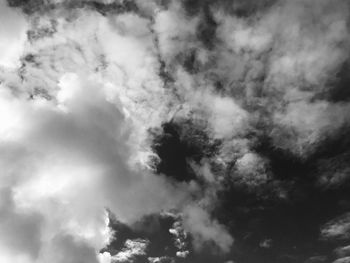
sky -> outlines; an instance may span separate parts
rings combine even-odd
[[[346,0],[12,0],[0,0],[0,263],[320,263],[350,263],[350,2]]]

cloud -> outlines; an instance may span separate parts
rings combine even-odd
[[[157,37],[158,41],[159,48],[160,54],[166,63],[171,65],[172,61],[176,62],[176,57],[186,50],[194,46],[196,41],[195,35],[198,19],[194,18],[192,19],[186,16],[183,11],[180,4],[175,1],[171,1],[170,9],[166,10],[161,10],[155,14],[155,21],[153,27]]]
[[[276,141],[276,145],[278,145],[282,148],[290,149],[298,155],[308,154],[313,151],[315,146],[319,145],[326,138],[333,137],[346,126],[349,121],[345,112],[347,112],[350,104],[330,104],[324,101],[314,103],[300,102],[289,104],[285,112],[281,114],[277,113],[275,116],[277,126],[281,125],[281,129],[276,128],[274,137]],[[303,114],[303,112],[307,112],[309,114]]]
[[[89,263],[99,263],[96,257],[96,253],[95,249],[88,244],[81,241],[74,240],[74,236],[61,235],[55,236],[48,246],[45,247],[41,252],[40,258],[37,262],[46,262],[61,263],[65,262],[70,263],[84,262]]]
[[[183,221],[184,229],[190,233],[193,237],[193,244],[194,248],[198,250],[202,249],[204,245],[208,242],[212,242],[223,252],[228,253],[233,243],[233,239],[227,231],[224,226],[219,223],[214,219],[211,219],[207,212],[201,208],[196,206],[187,207],[184,211],[184,216]]]
[[[312,256],[314,257],[310,257],[307,261],[304,262],[312,263],[323,262],[327,262],[328,260],[329,259],[325,256]]]
[[[338,259],[334,261],[332,262],[334,263],[345,263],[350,262],[350,257],[346,257]]]
[[[349,156],[348,153],[342,153],[331,158],[319,160],[317,164],[318,170],[320,172],[319,183],[322,186],[326,188],[336,188],[342,185],[346,185],[349,179],[349,169],[347,160]]]
[[[350,215],[346,213],[346,214],[339,216],[339,217],[332,220],[323,226],[321,230],[321,237],[326,239],[339,240],[348,240],[350,237],[350,219],[349,217]]]
[[[268,171],[268,161],[263,158],[255,153],[248,152],[236,161],[235,165],[235,169],[231,175],[233,180],[239,185],[245,185],[253,189],[267,183],[271,178],[271,176]]]
[[[0,1],[0,12],[1,22],[2,26],[0,32],[0,50],[1,48],[0,57],[0,66],[8,68],[15,68],[20,66],[19,58],[23,54],[25,46],[26,36],[26,32],[28,25],[24,15],[17,10],[11,8],[7,5],[6,1]]]
[[[339,247],[334,250],[336,251],[334,251],[338,258],[339,257],[345,257],[350,255],[350,246],[346,246],[342,247]]]
[[[159,107],[160,96],[164,96],[163,104],[166,113],[167,98],[158,74],[159,64],[147,20],[135,14],[124,14],[109,20],[88,10],[84,15],[80,14],[79,18],[68,24],[65,15],[54,23],[45,21],[45,17],[37,18],[39,22],[33,30],[40,30],[44,27],[54,27],[53,33],[45,34],[33,40],[27,52],[32,55],[26,62],[22,77],[24,82],[28,85],[33,100],[29,101],[25,99],[26,90],[22,90],[20,98],[5,91],[3,98],[4,135],[9,136],[22,149],[31,149],[30,153],[24,154],[24,165],[32,166],[28,177],[10,186],[13,191],[16,205],[22,209],[35,212],[44,217],[43,239],[48,241],[65,231],[86,245],[95,249],[101,248],[108,240],[104,210],[107,206],[120,220],[130,223],[147,214],[179,206],[182,202],[187,200],[192,186],[181,185],[175,186],[162,177],[156,177],[146,170],[137,166],[130,168],[130,164],[140,163],[144,165],[143,155],[149,152],[145,138],[150,127],[159,125],[164,118]],[[54,211],[59,211],[58,217],[51,218],[47,216]],[[84,78],[84,74],[92,74],[88,79]],[[10,170],[14,169],[10,163],[6,163]],[[76,35],[77,27],[81,33]],[[19,89],[24,88],[16,82]],[[67,18],[72,14],[67,11]],[[85,42],[90,40],[89,47]],[[97,25],[90,21],[98,21]]]
[[[114,262],[133,262],[134,259],[138,256],[145,256],[148,243],[150,243],[146,240],[127,240],[125,243],[125,248],[120,252],[111,258],[113,263]]]
[[[42,216],[40,214],[33,212],[18,211],[15,206],[10,189],[1,187],[0,190],[1,201],[0,212],[0,218],[1,234],[2,238],[0,244],[0,249],[2,253],[0,259],[5,261],[5,259],[15,262],[31,262],[31,260],[37,257],[39,253],[41,245],[41,224],[43,220]]]
[[[171,229],[177,249],[177,256],[184,259],[191,254],[186,237],[193,236],[193,246],[198,253],[214,242],[215,252],[230,253],[235,239],[222,218],[218,221],[214,208],[233,186],[248,186],[250,193],[258,193],[268,184],[281,187],[286,193],[299,183],[293,180],[280,182],[275,157],[265,149],[263,140],[268,141],[271,152],[277,151],[309,164],[326,142],[348,129],[349,98],[335,99],[332,93],[339,88],[338,76],[348,59],[348,2],[340,0],[330,3],[326,0],[245,2],[239,1],[110,1],[10,1],[0,3],[2,25],[0,40],[3,46],[0,53],[0,163],[2,170],[0,177],[0,194],[6,202],[0,204],[0,224],[3,237],[0,243],[0,260],[12,262],[61,262],[65,257],[68,262],[109,262],[115,260],[132,260],[137,253],[146,257],[147,243],[130,239],[125,249],[114,256],[97,252],[108,243],[113,235],[108,226],[107,207],[122,222],[131,225],[145,216],[170,210],[179,216],[182,225]],[[157,142],[150,130],[166,134],[166,124],[180,127],[176,138],[184,156],[170,156],[181,162],[180,176],[172,176],[163,168],[156,176],[154,166],[168,161],[152,144]],[[319,162],[331,169],[317,175],[317,187],[339,187],[346,179],[347,167],[340,167],[347,159],[345,153],[332,159],[326,157]],[[347,213],[323,226],[321,236],[326,239],[348,239]],[[149,262],[172,262],[171,257],[151,256]],[[157,164],[151,162],[158,158]]]
[[[319,119],[319,115],[324,114],[326,117],[329,111],[336,113],[336,108],[347,107],[347,105],[338,105],[322,100],[311,103],[312,99],[329,92],[334,88],[327,82],[339,68],[347,57],[347,51],[345,47],[349,40],[346,22],[349,15],[344,1],[338,2],[330,8],[327,2],[303,1],[280,1],[251,21],[243,18],[232,16],[224,12],[216,11],[215,17],[219,24],[217,31],[217,35],[223,42],[215,55],[218,68],[215,72],[223,82],[222,86],[225,92],[248,102],[251,109],[259,108],[259,115],[264,111],[273,118],[273,126],[275,130],[271,135],[274,139],[276,147],[282,147],[299,155],[308,155],[312,149],[314,144],[318,144],[322,140],[318,137],[326,136],[322,127],[311,126],[313,117],[318,125],[328,125],[327,135],[329,130],[336,131],[340,128],[336,119],[330,118],[332,123],[326,124],[324,120]],[[300,123],[287,124],[292,111],[298,112],[295,116],[298,116]],[[285,142],[279,139],[280,133],[291,128],[292,135],[285,136]],[[307,129],[303,123],[308,122],[311,132],[304,131],[311,137],[306,137],[299,129]],[[299,114],[302,107],[307,107],[308,114]],[[323,104],[327,109],[313,111],[312,109],[318,107]],[[296,145],[292,144],[297,141]]]
[[[148,258],[149,262],[152,263],[173,263],[175,262],[174,259],[167,257],[152,257]]]
[[[181,218],[178,218],[178,221],[174,222],[173,227],[169,229],[169,233],[173,235],[174,237],[174,243],[175,247],[179,250],[176,252],[176,256],[182,258],[186,258],[189,254],[190,253],[188,249],[188,235],[183,226],[180,220],[179,219]]]
[[[78,75],[70,73],[60,79],[61,90],[57,97],[59,105],[39,99],[30,101],[14,97],[9,93],[2,94],[1,99],[10,103],[2,104],[4,109],[1,149],[3,154],[4,171],[1,182],[13,200],[13,206],[20,211],[11,213],[12,209],[5,209],[4,223],[8,232],[2,234],[6,246],[14,246],[25,254],[32,255],[39,254],[38,260],[60,262],[61,258],[53,258],[52,252],[60,249],[62,257],[75,262],[79,254],[87,259],[83,262],[97,262],[96,252],[108,242],[109,234],[106,228],[106,213],[102,211],[108,206],[122,220],[130,222],[145,214],[152,213],[177,206],[185,196],[181,190],[167,182],[162,177],[156,177],[149,172],[129,167],[128,159],[131,154],[130,149],[126,143],[129,138],[127,121],[116,104],[107,101],[99,87],[92,79],[86,82]],[[21,228],[28,229],[23,234],[27,233],[30,242],[26,242],[25,236],[11,237],[11,231],[20,232]],[[62,247],[66,242],[59,237],[65,233],[75,240],[70,246]],[[169,194],[173,195],[169,202],[164,202]],[[11,218],[10,226],[6,222]],[[28,246],[21,250],[21,246]],[[15,155],[19,151],[21,155]],[[38,240],[37,244],[32,240]]]

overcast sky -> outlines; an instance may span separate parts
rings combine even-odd
[[[350,2],[345,0],[35,0],[0,0],[0,263],[350,263]]]

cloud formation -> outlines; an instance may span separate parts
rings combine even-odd
[[[254,243],[260,254],[280,244],[281,253],[276,262],[282,258],[302,259],[293,255],[278,233],[269,234],[257,228],[288,216],[288,207],[304,214],[307,207],[319,215],[316,227],[323,240],[348,240],[348,200],[345,196],[348,179],[348,166],[349,96],[348,90],[349,4],[346,0],[337,0],[331,3],[325,0],[235,1],[185,1],[53,0],[29,1],[10,0],[0,2],[1,21],[4,26],[0,31],[0,106],[0,163],[2,170],[0,177],[0,261],[28,263],[47,262],[137,262],[139,256],[152,262],[200,261],[207,254],[218,257],[221,262],[230,262],[232,257],[245,262],[240,256],[239,247],[244,251]],[[154,241],[141,235],[128,237],[118,251],[102,250],[119,237],[110,226],[111,214],[132,229],[137,228],[145,217],[169,212],[173,221],[167,228],[174,240],[174,249],[162,255],[150,252]],[[331,194],[324,206],[335,207],[331,214],[322,214],[312,200]],[[345,249],[338,249],[336,262],[346,262],[348,255]],[[243,234],[237,230],[241,224],[247,232]],[[282,208],[284,216],[274,211]],[[310,222],[301,216],[298,220]],[[328,146],[338,142],[337,147]]]

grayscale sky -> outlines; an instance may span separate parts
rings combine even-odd
[[[350,1],[344,0],[0,0],[0,263],[350,263]]]

